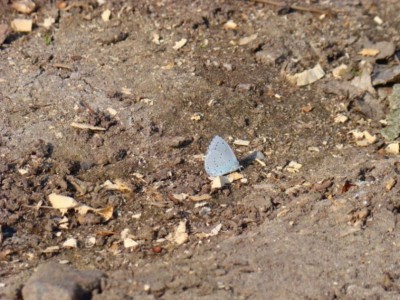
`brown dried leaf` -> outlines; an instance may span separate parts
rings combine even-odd
[[[101,186],[107,190],[114,190],[119,191],[125,193],[131,193],[133,190],[129,183],[124,182],[122,179],[116,179],[114,184],[109,180],[108,180]]]
[[[96,235],[101,236],[110,236],[115,235],[118,233],[111,231],[100,231],[96,233]]]
[[[341,192],[343,194],[347,192],[351,187],[355,187],[358,185],[353,184],[348,180],[347,179],[342,187]]]
[[[114,210],[112,206],[108,206],[110,207],[107,207],[99,209],[93,209],[94,212],[103,217],[105,221],[107,221],[111,219],[113,215],[113,210]]]

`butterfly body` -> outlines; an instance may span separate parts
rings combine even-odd
[[[225,140],[218,136],[215,136],[209,145],[205,160],[204,166],[206,171],[208,175],[213,177],[220,176],[233,172],[241,168],[241,167],[232,149]]]

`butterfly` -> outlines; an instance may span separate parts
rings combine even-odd
[[[215,136],[209,145],[205,160],[204,166],[206,171],[208,175],[213,177],[220,176],[230,173],[237,170],[241,168],[239,162],[234,153],[232,149],[225,140],[218,136]]]

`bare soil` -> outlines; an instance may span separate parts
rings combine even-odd
[[[379,41],[391,42],[400,50],[400,1],[299,1],[297,5],[321,9],[325,14],[295,9],[288,10],[255,1],[174,1],[170,0],[108,1],[101,6],[95,1],[66,1],[67,9],[58,10],[55,1],[35,1],[39,8],[30,16],[21,16],[4,0],[0,4],[0,21],[7,23],[18,17],[33,18],[35,25],[31,33],[10,33],[0,49],[0,284],[0,298],[21,299],[20,290],[37,266],[48,261],[66,262],[79,269],[98,269],[108,274],[101,291],[92,295],[93,299],[398,299],[400,290],[399,183],[400,161],[398,156],[384,154],[385,141],[380,134],[392,83],[376,89],[375,101],[366,103],[348,87],[351,79],[359,74],[361,61],[367,61],[374,66],[398,64],[397,54],[378,62],[358,52]],[[228,141],[240,159],[257,150],[265,154],[265,165],[254,161],[241,171],[245,178],[217,190],[211,190],[211,183],[204,169],[202,157],[215,134]],[[48,197],[51,193],[66,195],[94,208],[113,207],[114,213],[109,221],[94,213],[82,215],[73,210],[68,210],[66,226],[59,226],[63,216],[59,210],[51,209]],[[291,83],[285,77],[314,67],[318,62],[327,74],[320,80],[303,88]],[[358,147],[349,131],[358,129],[376,135],[377,141],[366,147]],[[180,245],[169,238],[182,220],[186,222],[187,241]],[[108,180],[125,182],[130,191],[108,190],[101,186]],[[333,78],[331,70],[344,63],[353,70],[343,79]],[[139,246],[125,248],[120,233],[127,228]],[[190,195],[212,195],[201,203],[175,197],[182,193]],[[104,131],[74,128],[72,122],[102,127]],[[69,237],[78,240],[77,248],[68,249],[61,246]],[[297,172],[288,172],[287,166],[292,160],[303,165]],[[56,22],[48,29],[39,25],[49,16]],[[235,139],[249,140],[249,147],[233,145]],[[101,15],[108,7],[112,18],[106,23]],[[349,118],[345,123],[334,122],[339,113]],[[220,224],[222,229],[214,236],[204,236]],[[235,30],[223,27],[230,19],[238,26]],[[174,45],[185,38],[187,44],[176,50]],[[51,246],[60,246],[56,252],[46,251]],[[88,243],[90,237],[95,237],[95,245]],[[384,21],[376,24],[376,15]]]

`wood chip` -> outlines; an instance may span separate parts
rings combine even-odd
[[[33,21],[29,19],[14,19],[11,23],[11,27],[14,31],[19,32],[31,32],[32,30]]]
[[[173,47],[174,50],[178,50],[185,46],[187,42],[187,39],[183,38],[179,41],[177,41]]]
[[[372,48],[365,48],[363,49],[359,52],[357,53],[363,56],[372,57],[376,56],[380,51],[380,50]]]
[[[315,82],[324,77],[325,73],[320,64],[318,64],[313,68],[294,75],[287,75],[287,77],[290,82],[294,82],[298,86],[303,86],[311,84]]]
[[[75,128],[81,129],[85,129],[95,131],[106,131],[106,128],[95,126],[88,124],[84,123],[80,123],[72,122],[70,125]]]
[[[235,172],[225,176],[227,179],[229,184],[230,183],[231,183],[235,181],[240,180],[244,178],[243,174],[242,174],[238,172]]]
[[[286,166],[285,170],[291,173],[298,173],[301,168],[302,168],[302,164],[300,164],[294,161],[292,161]]]
[[[250,142],[250,141],[238,139],[236,139],[233,143],[233,144],[241,146],[249,146]]]
[[[48,247],[41,252],[44,253],[53,253],[58,252],[60,251],[60,247],[58,246],[50,246]]]
[[[211,185],[211,189],[219,189],[230,183],[228,179],[224,176],[218,176],[213,179]]]
[[[202,194],[204,195],[199,195],[189,196],[189,199],[192,201],[197,202],[210,200],[212,198],[211,195],[207,194]]]
[[[385,187],[387,191],[389,191],[396,185],[397,181],[395,177],[393,177],[389,179],[386,183]]]

